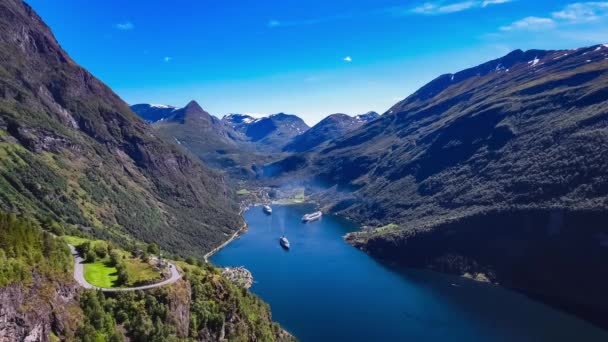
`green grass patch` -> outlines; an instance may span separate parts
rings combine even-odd
[[[292,196],[290,197],[282,198],[274,202],[277,204],[284,205],[298,204],[301,204],[306,202],[305,192],[304,188],[299,188],[295,190],[288,196]]]
[[[139,259],[128,258],[130,259],[125,259],[125,264],[127,271],[129,275],[129,284],[133,285],[144,282],[150,281],[161,280],[160,272],[156,270],[153,266],[148,263],[141,262]]]
[[[66,242],[74,246],[77,246],[85,242],[90,241],[92,241],[90,239],[73,236],[64,235],[63,238]]]
[[[110,288],[117,287],[116,282],[118,278],[116,268],[111,266],[107,266],[107,260],[102,260],[92,263],[88,263],[84,264],[84,275],[86,280],[91,284],[98,287],[106,288]]]
[[[116,267],[109,266],[109,258],[104,258],[92,263],[84,263],[84,275],[86,280],[90,283],[95,286],[106,288],[114,288],[119,287],[116,282],[118,278]],[[128,283],[124,287],[130,287],[139,285],[145,282],[155,282],[161,280],[160,272],[147,262],[143,262],[137,258],[125,258],[123,260],[129,277]]]
[[[398,230],[399,228],[400,227],[396,224],[392,223],[381,227],[376,228],[374,231],[376,233],[382,233],[390,231]]]
[[[129,252],[117,248],[116,250],[120,253],[128,274],[128,283],[124,286],[131,287],[146,282],[153,282],[161,280],[160,272],[154,266],[147,262],[142,261],[141,259],[132,257]],[[114,266],[110,266],[110,260],[109,255],[102,259],[98,258],[94,263],[84,263],[84,276],[87,281],[94,286],[106,288],[114,288],[118,287],[117,282],[118,277],[117,270]],[[85,242],[90,242],[93,247],[99,244],[108,245],[104,240],[95,240],[73,236],[66,236],[62,238],[68,243],[77,246]]]

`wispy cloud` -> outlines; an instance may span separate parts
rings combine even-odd
[[[544,46],[551,47],[553,42],[578,46],[605,43],[608,39],[606,33],[608,29],[608,1],[594,1],[590,2],[577,2],[566,5],[552,12],[541,13],[537,16],[530,16],[512,22],[499,28],[497,32],[484,35],[485,38],[495,41],[508,42],[512,45],[520,46],[528,41],[529,45],[539,48]]]
[[[116,24],[115,23],[114,27],[119,30],[126,31],[134,30],[135,26],[132,22],[128,21],[125,22]]]
[[[449,3],[450,4],[442,3],[425,3],[419,6],[412,9],[411,12],[417,14],[432,15],[453,13],[462,11],[470,9],[476,7],[481,3],[474,1],[463,1],[465,2]]]
[[[267,22],[267,27],[272,29],[279,28],[299,26],[313,25],[342,20],[355,19],[378,16],[400,16],[413,14],[424,15],[433,15],[453,13],[475,8],[484,8],[491,5],[496,5],[511,2],[516,0],[471,0],[449,1],[439,0],[441,1],[427,2],[423,3],[415,7],[400,6],[386,7],[364,12],[356,12],[342,13],[330,16],[301,19],[284,20],[272,19]]]
[[[439,15],[459,12],[476,8],[484,8],[491,5],[495,5],[507,3],[514,0],[467,0],[469,1],[449,2],[444,1],[428,2],[424,3],[411,9],[410,12],[415,14],[430,15]]]
[[[482,2],[482,7],[486,7],[492,5],[503,4],[508,3],[514,1],[512,0],[486,0]]]
[[[579,3],[574,3],[567,6],[562,10],[551,14],[554,18],[576,23],[596,21],[608,15],[608,2],[583,2]]]
[[[267,25],[268,27],[272,28],[281,26],[281,22],[277,20],[270,20]]]
[[[166,63],[168,63],[172,61],[174,59],[171,57],[167,56],[163,58],[163,61]]]
[[[350,56],[346,56],[343,60],[346,62],[352,62],[352,58]]]
[[[321,24],[321,23],[340,20],[348,19],[360,16],[363,14],[346,13],[335,15],[332,16],[311,18],[304,19],[290,20],[279,20],[273,19],[267,22],[267,26],[270,28],[288,27]]]
[[[561,10],[542,17],[531,16],[516,21],[508,25],[500,27],[500,30],[504,32],[515,31],[543,31],[563,27],[567,25],[571,27],[577,24],[587,24],[597,22],[608,19],[608,2],[581,2],[569,4]]]
[[[538,17],[530,16],[514,22],[509,25],[500,27],[500,30],[505,32],[510,31],[522,30],[535,31],[550,29],[554,28],[557,25],[553,19],[549,18]]]

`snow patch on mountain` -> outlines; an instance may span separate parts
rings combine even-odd
[[[529,65],[530,63],[532,67],[536,66],[540,61],[540,58],[539,60],[537,56],[534,60],[528,62]]]
[[[174,107],[169,105],[159,104],[150,104],[150,107],[157,108],[167,109],[172,108],[176,108]]]

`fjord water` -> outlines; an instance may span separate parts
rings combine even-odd
[[[479,283],[458,277],[417,270],[393,270],[344,242],[343,235],[358,228],[355,224],[339,217],[325,215],[320,221],[305,224],[301,222],[302,215],[315,209],[310,205],[293,205],[289,206],[274,206],[272,215],[266,215],[260,207],[253,207],[244,214],[250,230],[212,257],[212,262],[220,266],[244,266],[252,272],[255,281],[251,290],[270,304],[274,319],[301,341],[545,341],[608,341],[608,333],[574,317],[497,286]],[[279,245],[279,239],[284,233],[292,244],[288,252]]]

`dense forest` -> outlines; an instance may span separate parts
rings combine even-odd
[[[44,328],[42,334],[50,338],[65,338],[80,341],[155,341],[216,340],[222,337],[231,340],[287,341],[293,338],[272,321],[268,305],[244,289],[237,287],[222,276],[220,271],[191,257],[185,262],[178,262],[185,274],[184,279],[168,287],[159,288],[152,291],[123,292],[108,295],[92,290],[82,290],[75,285],[72,277],[73,259],[63,239],[46,229],[61,233],[58,224],[49,222],[40,224],[37,220],[0,212],[0,303],[7,312],[15,311],[9,326],[16,325],[15,332],[43,322]],[[9,328],[6,335],[0,334],[0,338],[19,339],[19,335],[9,335],[13,330]],[[157,247],[151,243],[149,250],[156,253]],[[31,306],[30,298],[35,298],[37,305]]]
[[[61,240],[57,240],[51,233],[43,231],[38,223],[34,220],[17,217],[16,215],[0,212],[0,288],[15,283],[31,284],[34,272],[50,277],[63,276],[72,270],[72,258],[68,248]]]

